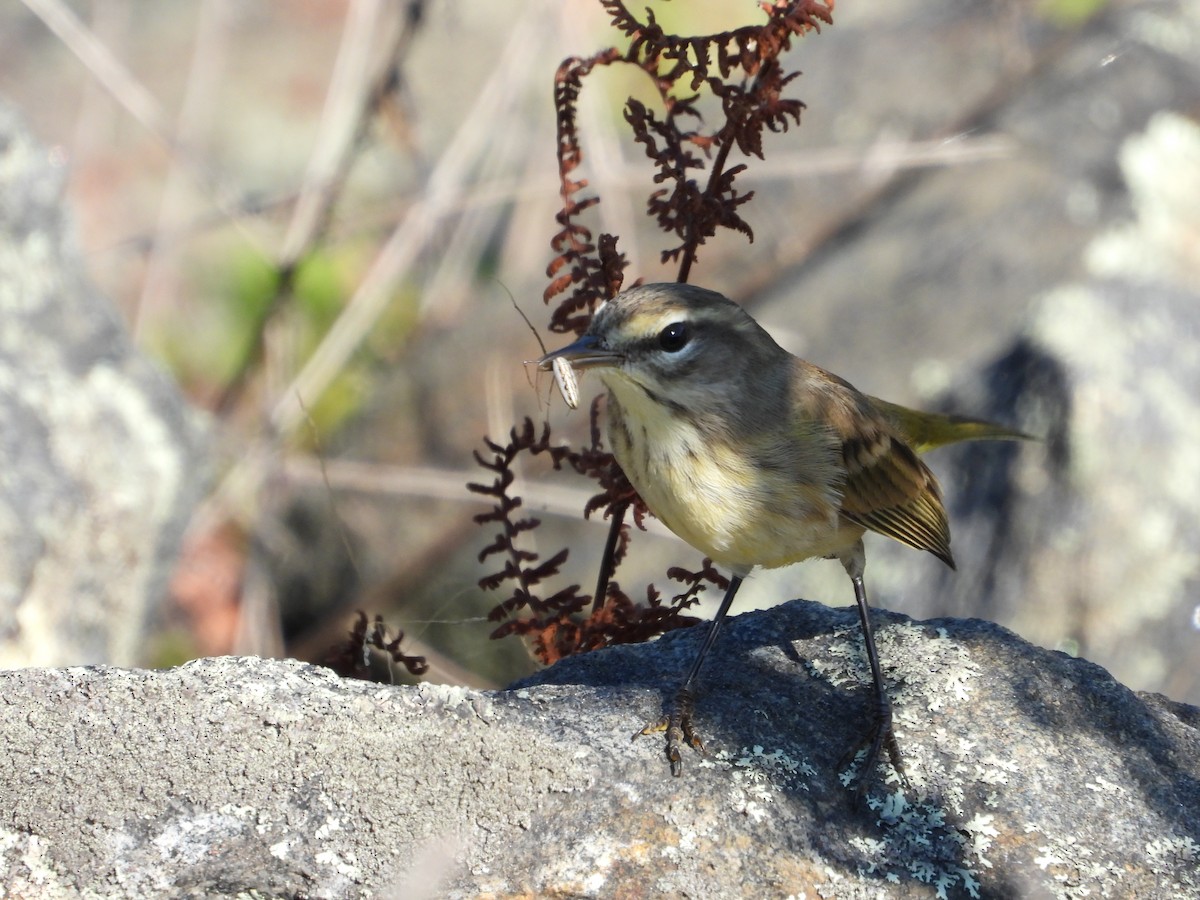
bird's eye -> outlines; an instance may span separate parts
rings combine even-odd
[[[660,348],[669,353],[676,353],[683,349],[690,340],[691,333],[686,322],[674,322],[663,329],[660,334],[658,340]]]

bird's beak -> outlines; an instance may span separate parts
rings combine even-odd
[[[621,354],[603,347],[600,339],[592,335],[584,335],[572,344],[547,354],[537,361],[539,369],[545,371],[550,369],[556,359],[565,359],[574,369],[585,369],[595,367],[614,366],[620,363],[623,358]]]

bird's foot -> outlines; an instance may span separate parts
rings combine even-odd
[[[864,795],[883,758],[885,749],[890,762],[894,778],[889,774],[884,781],[898,780],[901,784],[905,783],[905,773],[901,754],[894,730],[891,703],[885,695],[877,699],[872,726],[860,741],[843,758],[839,771],[844,785],[849,785],[855,776],[855,768],[861,759],[861,768],[857,770],[858,776],[857,792]]]
[[[692,725],[692,716],[694,700],[690,690],[685,687],[679,690],[671,703],[665,705],[663,716],[655,722],[649,724],[633,735],[633,740],[641,736],[666,732],[666,755],[670,763],[672,776],[681,776],[682,766],[681,747],[685,744],[700,752],[704,752],[704,744]]]

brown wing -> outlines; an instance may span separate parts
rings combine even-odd
[[[951,553],[949,527],[938,484],[932,473],[910,448],[888,430],[869,428],[866,433],[845,439],[842,448],[846,474],[841,512],[846,519],[913,547],[931,552],[953,568],[955,564]]]
[[[800,385],[797,400],[816,420],[826,422],[840,441],[845,470],[841,514],[847,520],[918,549],[930,551],[954,569],[947,518],[936,478],[883,414],[865,396],[843,380],[798,359]]]

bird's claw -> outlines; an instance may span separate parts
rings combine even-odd
[[[902,757],[893,726],[893,717],[890,703],[885,698],[877,707],[873,724],[862,740],[855,745],[847,755],[855,763],[866,747],[858,779],[857,791],[860,795],[865,793],[872,777],[882,759],[885,750],[895,773],[903,785],[906,780]],[[851,775],[846,778],[845,784],[850,782]],[[847,768],[843,764],[839,769]]]
[[[682,689],[676,694],[674,701],[667,709],[662,717],[634,734],[632,738],[664,732],[666,733],[666,753],[673,777],[680,777],[682,770],[682,758],[681,747],[685,744],[702,753],[705,749],[703,741],[694,728],[692,722],[693,700],[690,690]]]

